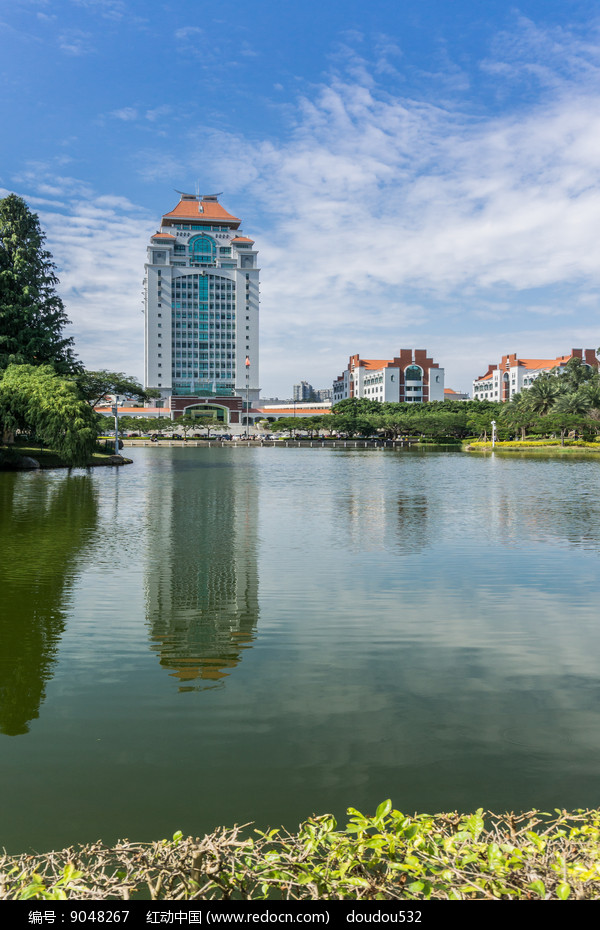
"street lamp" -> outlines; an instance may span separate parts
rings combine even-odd
[[[118,404],[115,398],[115,404],[113,405],[112,410],[115,420],[115,455],[119,455],[119,446],[118,423]]]

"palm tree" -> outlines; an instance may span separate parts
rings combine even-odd
[[[531,411],[542,416],[546,416],[554,406],[560,392],[560,386],[558,378],[551,374],[543,374],[534,380],[527,392]]]
[[[589,401],[583,391],[562,394],[557,400],[551,411],[549,418],[552,422],[553,426],[560,429],[561,437],[561,445],[564,445],[565,433],[570,429],[576,429],[584,425],[581,420],[589,411]]]
[[[588,410],[591,416],[596,419],[600,419],[600,379],[597,377],[585,384],[581,390],[581,392],[586,398],[588,402]]]
[[[513,395],[509,403],[503,405],[501,416],[506,425],[512,428],[521,430],[521,439],[524,440],[526,435],[526,431],[535,417],[535,411],[531,401],[531,391],[527,391]]]

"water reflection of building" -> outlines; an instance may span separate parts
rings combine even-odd
[[[0,583],[3,605],[0,615],[0,732],[11,736],[28,733],[30,721],[39,717],[39,709],[45,698],[45,683],[51,679],[66,621],[64,605],[68,588],[72,585],[74,562],[97,523],[97,499],[89,476],[66,476],[57,482],[51,482],[47,475],[29,476],[0,474],[0,537],[2,541],[2,558],[0,562]]]
[[[146,585],[147,611],[152,647],[160,655],[160,662],[180,683],[180,690],[195,690],[215,686],[241,661],[242,653],[254,641],[258,616],[258,580],[256,554],[257,485],[251,461],[232,463],[224,450],[205,450],[193,460],[174,459],[168,475],[161,473],[161,490],[150,503],[148,564]]]
[[[413,486],[414,477],[400,490],[392,489],[381,480],[382,475],[380,469],[383,462],[367,455],[362,461],[364,468],[347,474],[348,488],[340,497],[337,503],[340,518],[343,522],[345,538],[356,551],[396,551],[403,555],[411,555],[429,546],[429,501],[420,484],[418,488]]]

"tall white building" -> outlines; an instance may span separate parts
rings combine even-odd
[[[237,396],[253,405],[259,399],[259,272],[254,241],[241,233],[239,219],[227,212],[218,200],[218,195],[200,195],[181,193],[178,205],[162,217],[161,229],[151,238],[145,268],[145,386],[160,389],[163,396]]]

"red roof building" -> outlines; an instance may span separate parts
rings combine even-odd
[[[359,355],[351,356],[346,370],[333,383],[333,403],[352,397],[365,398],[385,402],[424,402],[444,399],[444,370],[427,355],[427,351],[423,349],[401,349],[399,355],[390,360],[374,359],[361,359]]]
[[[160,389],[164,406],[174,411],[181,407],[170,398],[243,398],[244,409],[255,405],[259,397],[259,271],[254,240],[242,234],[239,219],[221,205],[217,194],[204,195],[180,193],[179,203],[162,217],[161,228],[150,238],[145,269],[145,386]],[[233,409],[227,402],[222,408]]]
[[[473,399],[508,402],[513,395],[529,388],[535,379],[541,374],[565,367],[572,358],[578,358],[585,364],[597,370],[598,362],[594,349],[571,349],[570,353],[551,359],[529,358],[519,359],[515,353],[503,356],[499,365],[490,364],[486,373],[473,381]]]

